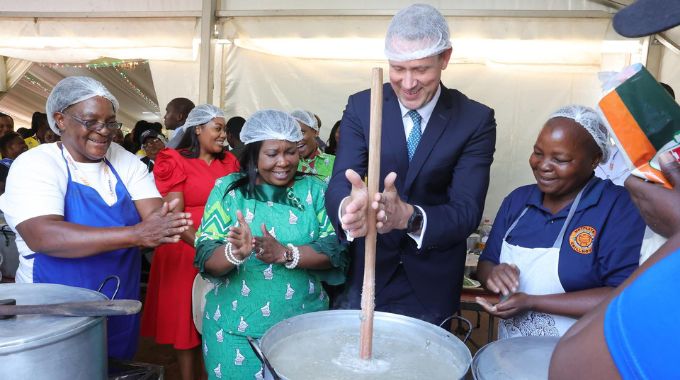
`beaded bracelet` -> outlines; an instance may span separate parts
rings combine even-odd
[[[228,242],[225,246],[224,250],[225,252],[225,256],[228,262],[229,262],[235,266],[239,266],[245,262],[245,259],[240,260],[235,257],[232,251],[233,246],[232,243]]]
[[[285,266],[288,269],[294,269],[298,265],[300,257],[300,253],[298,247],[297,247],[292,244],[287,244],[287,247],[291,250],[293,255],[293,259],[290,263],[286,263]]]

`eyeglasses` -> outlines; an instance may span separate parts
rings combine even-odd
[[[116,122],[109,122],[105,123],[99,122],[95,120],[83,120],[67,113],[61,113],[64,115],[68,116],[83,126],[87,129],[91,131],[98,131],[104,127],[110,130],[118,130],[122,127],[122,123]]]

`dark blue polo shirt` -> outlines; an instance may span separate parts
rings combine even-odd
[[[558,268],[558,274],[563,288],[567,291],[576,291],[605,286],[615,287],[625,280],[638,266],[641,245],[645,228],[645,224],[625,188],[614,185],[611,181],[594,178],[586,187],[576,211],[566,231],[561,247]],[[571,203],[554,215],[542,205],[543,195],[535,184],[518,188],[505,198],[495,219],[491,233],[480,259],[498,264],[503,237],[510,226],[528,205],[528,210],[507,238],[508,243],[528,248],[544,248],[552,246],[566,220]]]

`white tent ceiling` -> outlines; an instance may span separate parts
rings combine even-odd
[[[46,99],[54,85],[66,76],[87,76],[95,78],[104,84],[120,102],[120,109],[117,113],[118,120],[123,123],[125,129],[130,130],[137,120],[144,119],[151,121],[161,121],[158,117],[159,109],[148,62],[133,62],[129,64],[95,68],[94,66],[62,64],[43,64],[33,63],[28,70],[17,83],[0,101],[0,111],[11,114],[15,119],[16,127],[30,127],[32,113],[36,111],[44,112]]]
[[[101,57],[148,60],[148,67],[124,71],[131,83],[160,106],[161,114],[170,99],[179,96],[220,105],[229,114],[246,116],[263,107],[286,109],[302,107],[316,112],[323,122],[322,136],[326,136],[333,122],[341,117],[348,94],[368,87],[370,67],[385,66],[380,44],[391,15],[413,1],[355,0],[333,1],[289,0],[121,0],[114,2],[94,2],[87,0],[66,0],[59,2],[0,0],[0,55],[45,63],[85,63]],[[643,61],[657,78],[680,90],[680,56],[675,41],[680,41],[678,27],[660,36],[661,44],[652,39],[624,39],[611,28],[611,17],[618,8],[632,0],[441,0],[428,2],[441,10],[451,26],[454,51],[453,63],[444,73],[443,82],[496,109],[499,136],[486,212],[492,217],[505,194],[515,187],[532,181],[526,160],[538,129],[552,109],[572,102],[594,106],[601,95],[597,74],[603,70],[618,70],[631,63]],[[27,73],[8,59],[8,79],[14,87],[0,101],[0,110],[11,111],[23,122],[39,107],[44,91],[30,80],[37,77],[48,91],[61,75],[75,75],[74,71],[34,64]],[[112,70],[79,70],[79,74],[98,74],[122,102],[121,119],[129,124],[138,119],[150,119],[151,106]],[[202,20],[214,21],[214,27],[202,28]]]

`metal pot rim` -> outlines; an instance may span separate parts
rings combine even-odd
[[[0,354],[27,349],[53,343],[73,336],[100,323],[104,323],[104,317],[69,317],[30,315],[18,316],[13,319],[0,321]],[[79,288],[56,284],[1,284],[0,289],[0,299],[9,298],[17,298],[17,304],[56,303],[78,301],[87,301],[108,299],[104,294],[89,289]],[[33,293],[39,294],[38,303],[33,297]],[[23,331],[28,329],[33,331]]]
[[[472,362],[472,356],[466,345],[456,336],[440,327],[421,320],[401,315],[383,312],[375,312],[374,321],[374,326],[378,326],[381,323],[386,323],[394,325],[400,325],[407,328],[421,331],[435,338],[447,343],[464,366],[461,378],[463,378],[468,371]],[[333,319],[356,319],[357,332],[359,329],[361,310],[329,310],[302,314],[282,321],[276,324],[266,331],[260,340],[260,346],[265,355],[270,354],[269,350],[273,344],[285,336],[284,332],[297,326],[303,326],[310,321],[318,322]]]

